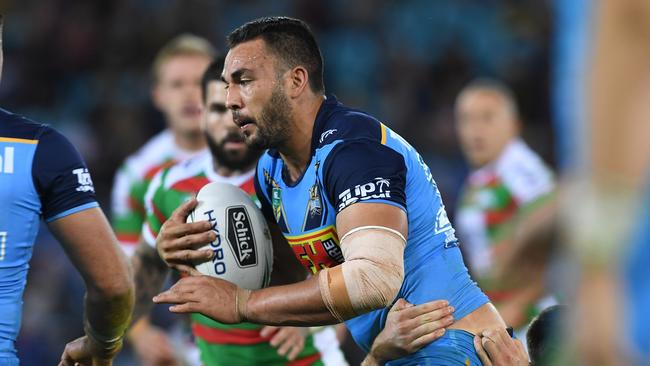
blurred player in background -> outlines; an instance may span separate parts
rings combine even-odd
[[[23,292],[26,284],[27,273],[34,243],[39,227],[39,220],[43,218],[83,278],[86,288],[84,328],[87,335],[67,344],[59,365],[72,366],[78,362],[87,365],[109,365],[121,348],[123,335],[129,321],[133,304],[133,286],[127,262],[107,221],[96,200],[92,181],[83,159],[66,138],[54,129],[0,109],[0,200],[4,208],[0,211],[0,365],[19,365],[14,344],[20,328]],[[2,19],[0,15],[0,71],[2,67]]]
[[[177,162],[197,155],[205,151],[206,143],[201,127],[202,112],[201,91],[201,76],[215,55],[215,50],[207,40],[191,35],[180,35],[162,47],[156,56],[152,68],[153,85],[151,93],[154,104],[162,112],[168,128],[152,138],[138,151],[129,157],[119,169],[115,177],[112,195],[112,225],[123,248],[128,255],[132,254],[140,240],[140,235],[145,218],[144,196],[153,176],[160,170]],[[145,363],[170,362],[173,358],[172,347],[167,336],[158,328],[151,325],[148,318],[143,318],[129,333],[129,339],[140,359]]]
[[[295,19],[274,17],[257,19],[240,27],[228,36],[230,48],[223,73],[228,89],[227,105],[232,111],[234,120],[253,146],[271,148],[260,159],[255,177],[256,191],[276,239],[285,238],[303,265],[315,275],[301,282],[251,291],[242,289],[231,283],[209,276],[193,276],[182,279],[168,291],[153,299],[157,302],[175,303],[169,310],[177,313],[198,312],[223,322],[234,323],[246,320],[264,324],[331,324],[345,321],[355,340],[367,351],[384,324],[390,305],[399,295],[418,305],[434,299],[447,299],[455,311],[455,321],[437,341],[392,364],[481,365],[472,343],[473,334],[487,328],[505,328],[505,324],[487,298],[471,279],[463,262],[455,235],[430,172],[417,152],[398,135],[367,114],[344,107],[331,95],[325,95],[321,52],[307,24]],[[190,211],[186,205],[176,211],[174,222],[164,226],[158,237],[158,250],[169,265],[180,269],[196,260],[209,260],[211,253],[190,250],[192,246],[208,241],[209,224],[200,231],[208,231],[183,238],[187,225],[183,224]]]
[[[543,161],[520,137],[520,119],[514,95],[505,85],[494,80],[479,80],[470,83],[459,93],[456,103],[456,125],[461,147],[472,169],[462,191],[457,212],[456,227],[471,270],[481,287],[495,304],[507,324],[516,328],[524,327],[542,309],[553,304],[555,299],[545,293],[545,271],[551,249],[552,237],[551,233],[555,214],[555,183],[553,174]]]
[[[159,257],[155,247],[156,238],[164,222],[171,218],[173,212],[187,200],[195,196],[202,187],[211,182],[225,182],[239,187],[258,201],[255,195],[254,182],[255,166],[262,151],[249,148],[241,131],[232,121],[232,115],[226,107],[226,93],[225,84],[221,79],[224,60],[221,56],[211,64],[203,76],[202,89],[205,109],[203,127],[209,150],[197,157],[161,170],[152,181],[146,195],[147,218],[143,232],[144,243],[138,248],[134,256],[137,288],[136,317],[145,313],[152,305],[151,298],[159,292],[169,269]],[[192,328],[204,365],[323,365],[345,365],[333,328],[322,329],[315,336],[310,335],[310,329],[302,327],[275,327],[244,323],[229,325],[219,323],[199,314],[192,314]],[[288,261],[276,258],[274,262],[278,267],[273,269],[274,278],[293,263],[301,270],[295,259],[290,257]],[[301,280],[293,274],[292,281]],[[285,247],[283,253],[292,254]],[[276,251],[276,257],[280,256],[281,252]]]
[[[650,364],[650,186],[650,103],[650,2],[644,0],[598,1],[596,16],[595,34],[587,110],[589,131],[585,131],[588,160],[574,169],[563,208],[568,220],[565,230],[578,251],[581,262],[582,274],[578,296],[578,317],[575,326],[582,364],[605,365]]]

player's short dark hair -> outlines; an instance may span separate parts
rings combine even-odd
[[[563,348],[566,346],[563,340],[567,339],[564,335],[567,323],[568,309],[567,305],[555,305],[545,309],[536,317],[531,322],[526,336],[529,355],[533,365],[551,365],[564,364],[561,360],[565,356]]]
[[[262,17],[249,22],[234,30],[227,38],[228,45],[231,49],[240,44],[258,38],[262,38],[267,46],[288,69],[300,65],[306,68],[308,72],[310,88],[315,92],[324,92],[323,69],[323,58],[313,33],[309,27],[304,21],[288,17]]]
[[[459,94],[459,96],[469,91],[484,90],[492,91],[502,96],[510,106],[515,117],[519,117],[519,110],[515,94],[510,87],[503,82],[495,79],[487,78],[480,78],[472,81],[463,87]]]
[[[204,73],[201,80],[201,89],[203,101],[205,102],[207,97],[207,88],[209,83],[213,81],[220,81],[222,73],[224,66],[225,57],[223,55],[219,55],[212,61]]]

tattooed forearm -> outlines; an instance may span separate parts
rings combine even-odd
[[[168,272],[168,268],[160,258],[155,249],[142,242],[131,259],[134,272],[136,295],[134,311],[132,321],[135,322],[148,313],[153,305],[152,297],[160,291]]]

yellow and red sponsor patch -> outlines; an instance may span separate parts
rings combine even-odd
[[[284,235],[297,258],[305,268],[309,270],[314,274],[325,268],[333,267],[345,261],[339,245],[339,239],[335,227],[331,225],[314,231],[300,235],[292,236]]]

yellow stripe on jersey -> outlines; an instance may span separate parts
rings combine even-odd
[[[381,135],[381,144],[384,145],[386,144],[386,126],[382,123],[380,123]]]
[[[20,143],[27,144],[37,144],[39,140],[24,139],[18,138],[0,137],[0,142]]]

